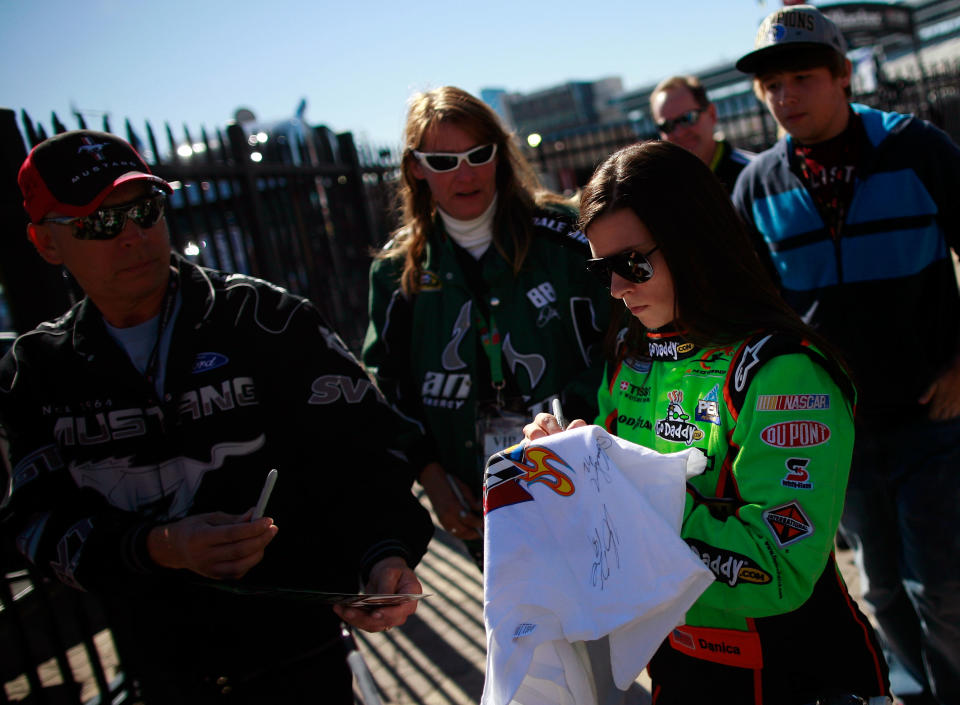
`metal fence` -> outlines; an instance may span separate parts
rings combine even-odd
[[[536,147],[523,146],[526,157],[537,166],[546,184],[554,188],[571,191],[585,184],[597,166],[612,152],[635,142],[660,138],[654,129],[628,123],[618,123],[611,125],[598,125],[547,138]],[[945,63],[926,68],[924,74],[881,78],[874,91],[854,94],[853,100],[880,109],[912,114],[928,120],[945,130],[956,142],[960,143],[960,63]],[[719,111],[717,127],[720,132],[737,147],[758,152],[770,147],[777,139],[777,125],[765,106],[750,95],[740,95],[734,105],[728,103]]]
[[[295,119],[268,128],[234,123],[221,130],[192,135],[186,126],[178,137],[167,124],[160,139],[148,123],[142,138],[127,121],[123,135],[143,155],[153,171],[174,185],[167,213],[173,248],[203,265],[255,275],[313,300],[327,315],[352,347],[360,343],[366,318],[366,280],[371,248],[381,243],[391,228],[390,185],[396,174],[394,155],[389,149],[372,154],[358,152],[350,133],[336,134],[323,127],[310,127]],[[62,276],[40,261],[22,237],[4,237],[0,243],[0,281],[5,287],[16,329],[24,330],[63,311],[77,291],[58,290],[55,281]],[[0,110],[0,212],[5,228],[13,232],[27,224],[14,177],[28,149],[46,137],[48,132],[22,112],[19,126],[12,111]],[[37,291],[35,276],[40,276],[54,286]],[[68,129],[54,114],[51,133]],[[97,129],[111,131],[107,118]],[[88,127],[79,115],[76,127]],[[25,267],[31,275],[21,276]]]

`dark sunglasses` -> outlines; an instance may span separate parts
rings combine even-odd
[[[654,268],[647,258],[660,247],[656,246],[647,252],[629,251],[601,258],[587,259],[586,264],[587,270],[596,277],[607,289],[611,286],[612,276],[614,272],[623,278],[631,282],[640,284],[649,281],[654,275]]]
[[[476,147],[464,152],[457,153],[435,152],[421,152],[414,149],[413,154],[422,164],[435,173],[443,173],[457,169],[463,160],[472,166],[480,166],[488,163],[493,160],[497,150],[497,143],[493,143]]]
[[[693,125],[698,121],[704,110],[700,109],[692,109],[672,119],[667,119],[657,123],[658,130],[664,134],[671,134],[677,127]]]
[[[118,236],[125,228],[128,218],[142,228],[149,228],[157,224],[163,216],[166,194],[160,191],[155,191],[148,196],[119,206],[101,208],[84,217],[58,217],[44,218],[40,223],[54,223],[64,225],[75,225],[72,235],[79,240],[109,240]]]

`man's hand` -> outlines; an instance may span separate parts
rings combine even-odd
[[[531,441],[563,431],[559,423],[554,415],[542,412],[537,414],[533,421],[523,427],[524,436],[526,440]],[[572,429],[588,425],[581,419],[575,419],[569,423],[566,429]]]
[[[216,579],[239,579],[263,559],[265,549],[279,529],[269,517],[250,522],[251,510],[241,516],[218,512],[194,515],[171,523],[154,527],[147,536],[147,547],[150,557],[157,565],[174,569],[185,569],[206,577]]]
[[[928,418],[935,421],[949,420],[960,416],[960,355],[953,362],[928,388],[918,401],[922,404],[928,405]]]
[[[365,591],[370,594],[422,594],[422,587],[412,570],[403,559],[397,556],[392,556],[377,562],[372,569]],[[395,606],[381,607],[372,610],[335,604],[333,610],[339,617],[352,626],[371,632],[385,631],[394,626],[402,625],[410,615],[416,611],[418,601],[409,601]]]
[[[483,524],[483,507],[466,485],[457,478],[447,473],[439,463],[434,462],[425,466],[419,477],[419,482],[424,488],[441,526],[455,536],[462,539],[473,539],[480,538]],[[464,507],[454,492],[450,482],[455,483],[469,507]]]

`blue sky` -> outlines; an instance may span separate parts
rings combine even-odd
[[[47,121],[52,110],[72,129],[71,105],[87,113],[89,127],[99,126],[98,112],[109,111],[113,129],[119,132],[127,116],[139,130],[148,117],[156,127],[169,120],[177,136],[185,123],[193,134],[225,124],[240,105],[250,108],[263,121],[290,117],[301,98],[307,98],[306,120],[377,143],[398,142],[409,96],[416,91],[452,83],[478,95],[483,86],[526,92],[568,81],[620,76],[626,89],[639,88],[675,72],[695,72],[748,52],[759,20],[782,4],[775,0],[602,0],[570,2],[563,0],[492,0],[471,3],[431,0],[404,3],[393,0],[269,0],[257,3],[239,0],[0,0],[0,104]]]

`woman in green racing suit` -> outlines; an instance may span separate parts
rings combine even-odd
[[[716,577],[648,664],[656,705],[702,702],[790,705],[819,702],[859,702],[852,695],[887,703],[887,668],[871,626],[849,596],[834,558],[834,537],[841,514],[853,443],[854,389],[842,366],[827,344],[787,307],[766,275],[721,185],[695,156],[669,143],[644,143],[617,151],[598,168],[581,196],[581,224],[595,257],[588,264],[632,315],[626,327],[610,335],[611,349],[600,391],[597,424],[622,437],[665,453],[689,447],[699,447],[708,458],[706,471],[688,482],[681,536]],[[530,440],[561,430],[552,415],[540,414],[524,430]]]

